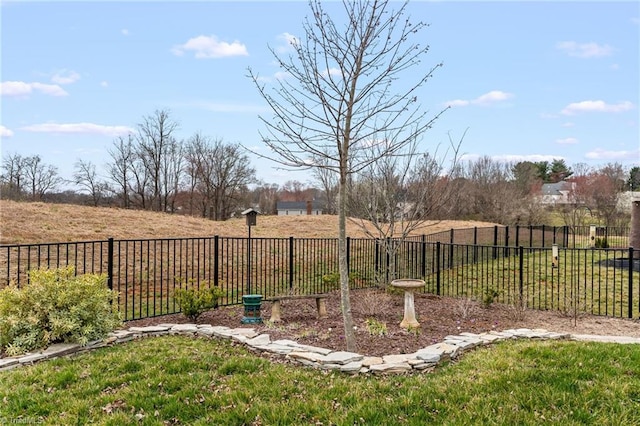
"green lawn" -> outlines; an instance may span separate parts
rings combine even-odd
[[[40,421],[44,424],[167,425],[246,425],[335,424],[339,425],[454,424],[571,424],[624,425],[640,424],[640,346],[552,341],[511,341],[477,349],[464,355],[459,361],[440,367],[430,374],[379,376],[352,376],[271,362],[227,341],[168,336],[141,340],[98,350],[68,359],[59,359],[0,373],[0,423],[23,423]]]
[[[632,318],[637,318],[640,314],[640,272],[632,272],[630,277],[628,269],[613,268],[609,262],[624,256],[625,250],[570,250],[560,249],[558,259],[554,265],[551,249],[541,250],[524,249],[522,260],[518,255],[518,249],[508,249],[509,256],[503,256],[507,249],[499,248],[497,258],[492,259],[490,249],[481,251],[477,262],[472,262],[474,249],[459,245],[453,255],[458,266],[442,270],[440,276],[440,294],[473,297],[482,301],[487,294],[496,294],[496,301],[508,304],[518,303],[522,293],[522,300],[529,309],[556,310],[570,314],[574,312],[628,318],[630,298]],[[425,277],[428,291],[436,293],[436,274]]]

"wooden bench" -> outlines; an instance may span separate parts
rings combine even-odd
[[[265,301],[272,302],[270,322],[278,322],[282,321],[281,316],[281,301],[284,300],[309,299],[315,299],[319,318],[327,318],[328,316],[326,306],[326,300],[329,294],[317,294],[313,295],[282,295],[266,298]]]

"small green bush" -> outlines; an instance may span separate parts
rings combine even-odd
[[[223,291],[218,287],[214,287],[206,288],[204,287],[199,289],[190,288],[188,289],[176,289],[174,294],[181,312],[191,320],[195,321],[203,313],[210,309],[218,307],[218,299],[224,295]]]
[[[487,288],[484,293],[484,295],[482,299],[482,304],[483,308],[489,308],[499,295],[498,291],[493,289]]]
[[[106,287],[107,276],[94,274],[76,275],[73,267],[66,268],[33,270],[29,274],[29,283],[20,288],[12,284],[0,291],[0,349],[10,355],[18,355],[32,350],[46,347],[53,343],[63,342],[85,344],[91,341],[105,337],[108,333],[123,324],[120,315],[113,303],[115,293]]]
[[[367,330],[371,336],[384,336],[388,334],[387,324],[374,318],[367,318],[365,322]]]
[[[323,284],[331,289],[338,289],[340,282],[340,275],[337,271],[333,273],[324,275],[322,278]],[[356,280],[360,278],[358,273],[352,271],[349,275],[349,284],[352,285],[356,282]]]

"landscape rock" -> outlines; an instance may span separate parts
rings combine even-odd
[[[41,351],[20,356],[0,358],[0,370],[6,370],[52,358],[74,354],[112,343],[121,343],[135,338],[168,334],[197,335],[209,338],[214,337],[229,339],[245,344],[250,349],[260,351],[272,357],[284,356],[284,358],[302,365],[325,370],[335,370],[352,374],[384,374],[403,373],[411,371],[427,371],[434,368],[441,362],[458,357],[464,350],[505,339],[521,338],[534,339],[570,339],[578,341],[589,341],[628,344],[640,344],[640,338],[621,336],[609,336],[557,333],[539,329],[514,329],[477,334],[467,333],[446,336],[443,342],[433,344],[410,354],[394,354],[381,357],[364,356],[354,352],[338,351],[301,344],[293,340],[283,339],[272,341],[268,334],[257,334],[253,328],[231,328],[219,326],[188,324],[163,324],[158,326],[132,327],[127,330],[116,330],[105,339],[93,341],[87,347],[76,344],[55,344]]]

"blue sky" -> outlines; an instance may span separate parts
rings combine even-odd
[[[302,36],[301,25],[309,10],[306,1],[211,2],[33,2],[1,1],[1,154],[40,155],[45,162],[57,166],[63,178],[71,178],[76,160],[92,161],[101,173],[115,138],[128,132],[157,109],[168,109],[180,126],[176,136],[186,139],[197,132],[264,151],[258,131],[265,130],[258,117],[271,115],[247,74],[248,66],[269,81],[280,77],[267,46],[286,50],[288,36]],[[444,63],[424,89],[418,101],[433,114],[451,105],[422,141],[427,151],[468,130],[461,150],[469,160],[485,154],[501,161],[564,159],[568,165],[585,162],[592,167],[615,161],[627,167],[640,164],[639,108],[640,52],[640,2],[502,2],[414,1],[409,4],[410,17],[430,24],[417,41],[431,45],[424,67]],[[260,180],[280,184],[291,179],[308,182],[308,174],[277,171],[276,164],[251,157]],[[341,11],[341,3],[328,2],[325,9]]]

